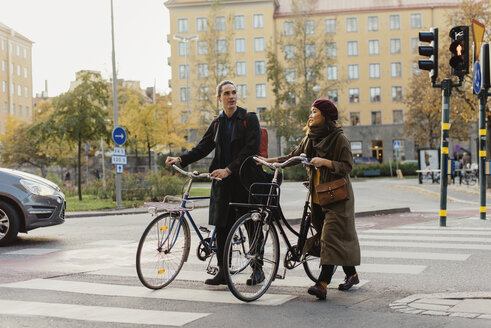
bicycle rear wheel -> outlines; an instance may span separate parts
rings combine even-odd
[[[234,225],[228,235],[225,246],[224,259],[224,264],[228,260],[229,265],[224,268],[229,288],[233,295],[239,299],[246,302],[254,301],[263,295],[267,290],[276,276],[279,264],[279,241],[275,226],[264,223],[259,213],[247,213],[240,218]],[[263,274],[258,274],[262,270]]]
[[[307,253],[304,257],[304,261],[303,264],[304,270],[309,278],[314,282],[317,282],[320,274],[321,269],[320,262],[320,258],[317,256],[311,255]],[[315,235],[316,231],[312,224],[311,224],[307,231],[306,239],[307,239]]]
[[[136,258],[136,267],[138,276],[143,285],[151,289],[160,289],[171,283],[175,278],[181,269],[183,264],[188,258],[190,247],[190,233],[188,224],[185,219],[180,220],[180,216],[168,213],[164,213],[156,217],[146,228],[140,240],[137,251]]]

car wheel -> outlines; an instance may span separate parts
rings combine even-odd
[[[0,200],[0,246],[4,246],[13,241],[16,237],[19,231],[19,218],[17,213],[13,207],[9,204],[5,202]]]

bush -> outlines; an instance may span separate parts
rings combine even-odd
[[[368,170],[380,170],[380,176],[391,176],[390,164],[387,162],[381,164],[377,163],[365,164],[358,164],[354,165],[350,174],[351,177],[363,177],[363,171]],[[398,166],[404,176],[415,175],[417,174],[416,171],[418,168],[418,163],[407,163],[403,164],[399,163]],[[396,177],[396,163],[392,161],[392,175]]]

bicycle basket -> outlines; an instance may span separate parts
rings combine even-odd
[[[190,211],[194,209],[194,202],[190,200],[186,200],[186,207],[181,207],[183,199],[178,197],[172,196],[165,196],[163,202],[146,202],[143,204],[149,207],[148,211],[151,213],[162,211],[174,212],[181,211]]]
[[[278,206],[279,204],[280,192],[280,188],[278,184],[274,183],[253,183],[249,190],[249,203],[260,204],[274,206]]]

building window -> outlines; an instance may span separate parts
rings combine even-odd
[[[254,14],[253,17],[253,28],[256,29],[260,29],[264,28],[264,15],[262,14]]]
[[[228,74],[228,70],[227,63],[218,63],[217,66],[217,76],[220,77],[226,77]]]
[[[337,80],[338,78],[338,73],[337,66],[333,65],[335,66],[327,66],[327,72],[326,77],[327,75],[327,80]]]
[[[404,121],[403,114],[403,110],[393,110],[393,124],[402,124]]]
[[[393,54],[400,54],[401,52],[401,39],[390,39],[390,53]]]
[[[7,90],[7,81],[3,81],[2,86],[3,93],[4,91],[6,94]]]
[[[412,38],[411,39],[411,53],[418,53],[419,41],[420,40],[416,37]]]
[[[369,40],[368,43],[368,54],[371,55],[379,55],[380,53],[380,45],[379,40]]]
[[[2,39],[1,43],[2,51],[6,51],[6,44],[7,44],[5,39]]]
[[[15,104],[12,104],[11,109],[11,115],[15,115]]]
[[[325,33],[336,33],[336,19],[334,18],[328,18],[330,19],[325,19]]]
[[[305,47],[305,54],[306,58],[315,58],[316,56],[316,44],[314,43],[312,44],[306,44]]]
[[[266,73],[266,67],[264,59],[259,61],[255,61],[255,75],[265,75]]]
[[[17,87],[18,91],[17,94],[19,97],[22,96],[22,86],[20,85],[18,85],[18,89]]]
[[[335,42],[330,42],[326,43],[325,51],[328,58],[332,58],[337,57],[337,43]]]
[[[367,27],[368,31],[378,31],[379,29],[379,21],[378,16],[369,16],[367,20]]]
[[[331,90],[327,90],[327,98],[333,102],[337,104],[339,100],[338,91],[337,89],[329,89]]]
[[[294,92],[290,91],[288,91],[286,95],[286,99],[285,101],[286,105],[291,106],[296,104],[296,94]]]
[[[285,45],[284,48],[284,53],[285,59],[294,59],[295,57],[295,46],[293,45]]]
[[[8,102],[4,102],[4,114],[7,115],[8,113]]]
[[[13,95],[15,91],[15,87],[14,83],[11,83],[10,94],[12,94]]]
[[[27,78],[28,78],[28,70],[26,66],[24,69],[24,77]]]
[[[24,89],[25,93],[25,97],[28,98],[29,96],[29,91],[28,87],[25,87]]]
[[[358,42],[356,41],[348,41],[347,44],[347,55],[350,56],[357,56],[358,54]]]
[[[202,64],[198,64],[198,77],[201,78],[207,78],[209,76],[208,65],[209,64],[203,63]]]
[[[217,46],[216,53],[219,54],[226,54],[227,52],[227,40],[225,39],[218,39],[217,42]]]
[[[402,77],[402,63],[398,62],[395,62],[391,63],[391,77],[397,78],[398,77]]]
[[[360,113],[358,112],[350,112],[350,125],[353,126],[359,126],[360,124]]]
[[[26,58],[27,60],[28,56],[27,48],[24,48],[24,58]],[[27,114],[28,107],[26,107],[26,112]]]
[[[244,61],[239,61],[237,62],[236,63],[236,72],[237,76],[246,76],[246,62]]]
[[[373,125],[377,125],[381,124],[381,111],[372,111],[371,114],[371,124]]]
[[[380,77],[380,64],[378,63],[371,63],[373,64],[369,64],[369,78],[372,79],[379,79]]]
[[[255,89],[256,87],[256,98],[266,98],[266,84],[262,83],[260,84],[256,84]]]
[[[350,18],[346,18],[346,32],[357,32],[357,18],[355,17],[348,17]]]
[[[245,29],[245,16],[243,15],[235,15],[234,18],[234,29],[237,30],[241,30]]]
[[[245,53],[246,51],[246,42],[245,38],[239,38],[235,39],[235,52],[238,53]]]
[[[185,65],[181,64],[179,66],[179,79],[184,79],[189,78],[189,65]]]
[[[264,114],[266,110],[266,107],[257,107],[256,110],[257,115],[259,120],[262,121],[264,121]]]
[[[22,116],[23,114],[23,110],[22,105],[19,105],[18,110],[18,116]]]
[[[263,52],[265,49],[265,44],[264,37],[255,37],[254,40],[254,48],[255,52]]]
[[[392,86],[391,91],[391,95],[393,103],[394,102],[402,102],[403,100],[403,90],[402,86]]]
[[[400,15],[396,14],[394,15],[389,15],[389,29],[392,30],[400,30]]]
[[[206,41],[197,41],[197,54],[200,55],[204,55],[208,54],[208,45]]]
[[[418,75],[421,71],[420,72],[418,62],[413,62],[411,66],[411,70],[412,76]]]
[[[358,64],[350,64],[352,65],[348,65],[348,79],[350,80],[354,80],[359,79],[359,68]]]
[[[209,87],[207,86],[205,87],[200,87],[198,91],[198,93],[199,101],[205,101],[209,100]]]
[[[16,45],[16,55],[19,56],[20,56],[20,46],[18,45]]]
[[[305,19],[304,24],[305,31],[307,35],[311,35],[315,34],[315,21],[313,20],[306,20]]]
[[[422,26],[422,17],[420,13],[415,13],[410,15],[410,27],[413,28],[421,28]]]
[[[178,45],[178,55],[181,56],[185,56],[189,55],[189,43],[183,42],[179,42]]]
[[[225,31],[226,27],[226,20],[224,16],[217,16],[215,19],[216,30],[219,31]]]
[[[30,110],[28,106],[27,105],[25,109],[26,113],[26,117],[29,117],[30,115]]]
[[[190,100],[190,88],[182,87],[180,89],[180,102],[187,102],[187,100]]]
[[[359,103],[360,101],[360,93],[359,88],[349,88],[348,91],[349,99],[349,103]]]
[[[288,83],[294,83],[296,80],[296,69],[294,68],[286,68],[285,71],[285,81]]]
[[[238,84],[237,87],[237,97],[240,99],[247,99],[247,85],[245,84]]]
[[[17,75],[20,76],[21,76],[21,66],[19,65],[17,65]]]
[[[186,18],[180,18],[182,19],[178,19],[178,33],[187,33],[188,31],[188,19]]]
[[[198,17],[196,20],[196,26],[197,32],[203,32],[207,31],[207,18],[205,17]]]
[[[316,70],[315,70],[311,67],[306,67],[306,80],[309,81],[316,81],[317,79],[317,75],[318,75]]]
[[[293,36],[294,34],[294,23],[291,21],[287,21],[283,22],[283,34],[286,36]]]
[[[379,87],[371,87],[370,90],[370,102],[381,102],[381,88]]]
[[[2,70],[5,71],[7,70],[7,62],[4,60],[2,60]]]

